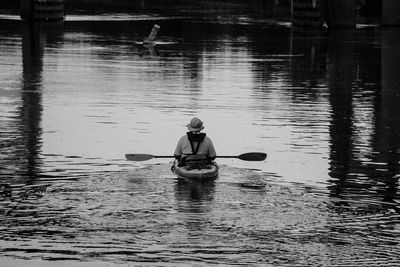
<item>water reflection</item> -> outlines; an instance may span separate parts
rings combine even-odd
[[[205,213],[209,209],[207,205],[213,202],[215,191],[215,181],[210,181],[202,182],[192,181],[188,182],[183,179],[177,179],[176,184],[175,191],[175,195],[178,202],[178,211],[185,213]]]
[[[13,99],[11,100],[20,102],[14,121],[8,125],[3,125],[2,129],[7,129],[8,137],[2,144],[1,148],[3,152],[7,157],[3,160],[7,161],[5,174],[15,171],[16,176],[13,177],[14,182],[32,183],[40,174],[42,162],[40,156],[42,142],[41,137],[42,130],[41,121],[43,111],[42,104],[43,68],[44,52],[46,44],[51,44],[56,42],[56,37],[60,35],[60,28],[62,32],[63,24],[37,24],[21,23],[22,43],[22,69],[20,94],[21,100]]]
[[[357,199],[361,197],[376,198],[387,201],[393,201],[396,195],[399,169],[399,142],[398,133],[400,129],[398,117],[399,110],[394,103],[398,103],[399,97],[396,87],[398,80],[392,73],[397,61],[394,50],[396,46],[392,44],[385,45],[388,39],[382,38],[383,45],[380,51],[374,48],[368,50],[369,56],[358,58],[356,54],[364,52],[355,32],[341,31],[333,34],[328,51],[328,85],[330,92],[330,101],[332,109],[332,118],[330,130],[331,136],[331,152],[330,156],[332,184],[332,196],[349,199]],[[387,31],[383,29],[381,35],[386,36]],[[388,40],[394,40],[392,35]],[[386,55],[390,54],[390,58]]]
[[[27,151],[26,155],[27,161],[27,172],[25,176],[32,182],[31,179],[36,179],[40,173],[40,167],[42,163],[39,154],[41,151],[41,132],[42,134],[41,120],[43,108],[42,107],[42,93],[43,79],[42,74],[43,70],[44,52],[46,46],[56,46],[63,34],[64,22],[50,23],[37,23],[21,22],[22,32],[23,69],[22,82],[22,98],[21,113],[23,129],[20,129],[26,143]]]
[[[66,184],[51,185],[44,198],[39,198],[45,189],[28,193],[26,199],[40,204],[10,202],[9,188],[0,188],[4,193],[1,219],[10,230],[21,223],[36,230],[27,233],[26,228],[2,236],[3,253],[30,252],[44,236],[50,239],[42,247],[69,247],[63,253],[78,253],[80,259],[125,260],[139,261],[144,259],[150,262],[160,260],[173,264],[177,256],[184,262],[248,263],[282,263],[290,266],[301,256],[301,263],[313,262],[352,263],[350,251],[359,256],[370,248],[369,260],[376,256],[390,260],[387,250],[398,241],[399,116],[398,41],[400,37],[396,31],[376,28],[334,31],[328,34],[297,32],[289,27],[249,18],[228,23],[215,20],[163,18],[160,39],[170,41],[150,49],[135,44],[146,35],[155,21],[66,21],[64,25],[23,24],[21,31],[13,25],[1,29],[0,45],[13,56],[0,52],[2,62],[12,62],[6,67],[2,63],[0,75],[17,74],[17,85],[0,78],[2,105],[0,126],[8,132],[0,132],[2,178],[10,183],[20,179],[25,185],[62,171],[69,180]],[[268,161],[258,164],[233,160],[222,163],[223,179],[200,185],[177,180],[169,172],[170,164],[149,162],[146,168],[138,163],[122,163],[123,154],[127,152],[165,154],[172,150],[188,116],[201,115],[220,153],[233,155],[253,150],[269,152]],[[310,183],[325,187],[319,191],[312,186],[303,192],[301,183]],[[256,184],[251,181],[252,173],[247,168],[259,169]],[[55,250],[37,250],[37,255],[56,254]],[[114,250],[112,255],[105,250],[111,239]],[[19,247],[28,237],[31,241],[25,250]],[[102,170],[110,166],[119,170],[107,173]],[[10,237],[20,241],[7,243]],[[53,227],[52,231],[42,230],[47,226]],[[381,240],[385,245],[374,246]],[[22,44],[18,41],[22,32]]]
[[[201,237],[207,228],[208,220],[214,201],[215,189],[215,181],[198,182],[194,181],[189,182],[182,179],[177,179],[175,187],[175,195],[177,202],[177,211],[180,213],[185,225],[185,230],[189,238]]]
[[[330,40],[328,51],[328,68],[327,72],[328,76],[327,85],[329,89],[329,96],[332,112],[330,131],[331,142],[330,147],[331,177],[336,178],[334,182],[335,186],[331,189],[334,196],[342,196],[342,190],[346,190],[347,174],[350,173],[349,168],[353,158],[353,116],[353,83],[356,77],[355,49],[356,45],[354,31],[347,30],[332,33]]]
[[[18,155],[17,158],[27,158],[26,166],[22,170],[27,173],[21,174],[27,178],[27,182],[36,179],[40,171],[40,165],[39,152],[41,148],[41,125],[40,127],[42,112],[42,94],[41,96],[44,46],[45,39],[38,24],[21,23],[22,29],[22,57],[23,63],[22,86],[22,104],[20,109],[21,121],[20,133],[22,137],[20,140],[24,142],[25,149],[21,151],[23,155]]]
[[[383,182],[386,186],[387,190],[382,193],[386,201],[391,201],[396,197],[396,193],[398,189],[398,182],[400,171],[400,110],[399,106],[400,100],[400,83],[397,69],[398,70],[400,66],[400,57],[398,51],[399,47],[398,38],[400,38],[400,34],[397,30],[391,29],[384,29],[381,36],[382,40],[381,65],[382,74],[381,81],[381,93],[377,96],[375,104],[375,129],[372,140],[373,142],[372,147],[374,153],[372,157],[373,161],[380,165],[374,174],[378,182]]]

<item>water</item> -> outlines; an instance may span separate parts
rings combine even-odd
[[[192,16],[180,17],[116,14],[118,15],[71,16],[63,23],[27,25],[11,15],[1,19],[0,38],[0,177],[2,186],[0,190],[0,266],[85,266],[146,265],[169,266],[252,265],[307,266],[396,265],[399,259],[400,224],[398,188],[400,147],[399,66],[400,35],[396,29],[384,29],[361,24],[354,30],[342,30],[328,34],[298,32],[287,23],[248,16],[224,16],[213,19]],[[201,117],[219,155],[235,155],[252,151],[267,152],[269,157],[263,162],[250,162],[220,158],[221,174],[217,180],[202,184],[193,184],[179,180],[170,172],[171,160],[161,159],[144,162],[127,162],[124,153],[147,153],[157,155],[172,155],[178,138],[186,132],[185,126],[193,116]],[[161,26],[157,45],[153,48],[137,45],[150,31],[155,22]]]

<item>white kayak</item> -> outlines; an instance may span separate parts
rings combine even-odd
[[[202,181],[215,178],[218,176],[218,172],[219,168],[218,167],[215,163],[208,165],[207,165],[200,169],[195,168],[191,168],[187,166],[183,166],[179,167],[177,161],[175,161],[172,170],[179,178]]]

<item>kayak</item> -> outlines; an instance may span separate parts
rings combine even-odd
[[[177,161],[175,161],[172,170],[177,176],[177,177],[185,179],[196,180],[200,181],[205,180],[216,178],[218,175],[218,170],[219,170],[218,166],[214,163],[204,166],[204,168],[198,169],[194,169],[190,168],[187,166],[183,166],[179,167]]]

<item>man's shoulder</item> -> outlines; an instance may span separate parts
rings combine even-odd
[[[205,136],[204,141],[212,143],[211,138],[209,136]]]
[[[184,135],[180,137],[179,142],[184,142],[182,141],[188,140],[188,139],[187,135]]]

